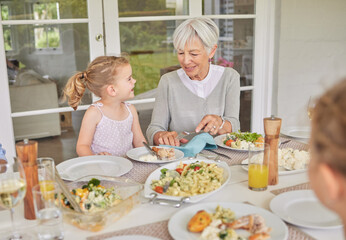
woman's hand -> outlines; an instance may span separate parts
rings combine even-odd
[[[201,121],[196,128],[196,132],[200,132],[203,129],[204,132],[208,132],[212,135],[216,135],[218,133],[223,122],[222,118],[218,115],[213,115],[209,114],[211,115],[205,115]]]
[[[179,146],[180,146],[180,142],[178,138],[177,139],[178,133],[174,131],[171,132],[167,131],[160,131],[162,132],[157,132],[154,136],[154,144],[156,145],[160,145],[160,144],[164,145]]]

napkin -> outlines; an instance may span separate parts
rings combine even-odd
[[[208,133],[202,133],[197,135],[193,138],[187,143],[178,147],[176,146],[172,146],[162,145],[162,146],[175,148],[184,152],[184,157],[193,157],[204,149],[217,149],[217,146],[215,142],[213,137]]]

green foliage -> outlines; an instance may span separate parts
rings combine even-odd
[[[135,93],[136,95],[147,91],[156,88],[160,79],[160,69],[165,68],[169,66],[177,65],[178,63],[176,55],[173,54],[171,50],[166,52],[163,52],[151,54],[131,55],[130,61],[133,71],[133,76],[137,81],[135,87]]]

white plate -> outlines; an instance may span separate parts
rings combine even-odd
[[[224,135],[219,135],[214,138],[215,143],[220,147],[230,149],[236,151],[244,152],[248,152],[248,149],[240,149],[234,148],[227,146],[223,143],[223,139],[225,139],[227,134],[222,134]],[[257,151],[262,151],[264,150],[259,148]]]
[[[322,205],[314,194],[312,190],[298,190],[296,191],[291,191],[280,194],[272,199],[270,203],[270,208],[272,212],[281,218],[285,221],[292,224],[303,227],[317,229],[329,229],[342,227],[342,223],[338,216],[333,212],[329,210]]]
[[[183,197],[179,196],[172,196],[168,195],[160,194],[152,190],[151,187],[152,180],[156,180],[160,179],[161,171],[161,169],[166,168],[170,170],[175,170],[177,166],[178,166],[180,162],[175,162],[168,164],[161,167],[152,172],[147,179],[144,186],[144,196],[150,198],[150,193],[154,193],[158,194],[158,198],[179,201]],[[226,162],[222,162],[218,163],[212,160],[200,159],[196,158],[198,159],[180,161],[183,163],[188,164],[189,164],[193,163],[197,161],[208,163],[216,163],[218,167],[220,167],[224,169],[223,177],[224,181],[221,186],[217,189],[213,191],[203,194],[192,196],[188,202],[195,203],[222,189],[229,181],[231,176],[231,172],[229,167]]]
[[[291,137],[295,138],[299,138],[306,139],[310,138],[310,127],[283,127],[281,130],[281,134]]]
[[[290,171],[283,168],[284,167],[279,167],[278,172],[279,175],[285,175],[296,174],[304,172],[308,171],[306,170],[308,169],[304,169],[292,170]],[[247,171],[248,171],[248,167],[249,166],[245,165],[241,167],[243,168],[243,169]],[[248,163],[248,159],[246,159],[241,162],[242,164],[246,164]]]
[[[89,175],[95,175],[116,176],[120,176],[130,171],[134,167],[131,161],[127,159],[122,157],[103,155],[92,155],[94,156],[89,156],[74,158],[63,162],[57,165],[56,167],[59,173],[63,179],[73,181],[76,179]]]
[[[284,240],[288,238],[288,229],[284,222],[278,217],[266,210],[258,207],[247,204],[242,203],[222,202],[213,202],[211,203],[204,203],[193,205],[189,207],[183,209],[174,214],[170,219],[168,225],[168,229],[171,236],[175,239],[183,239],[196,240],[200,239],[200,233],[192,233],[187,230],[187,225],[189,221],[196,212],[200,210],[205,210],[208,212],[215,212],[215,208],[219,205],[225,208],[229,208],[235,213],[237,218],[250,214],[258,214],[262,216],[265,220],[266,225],[273,229],[270,233],[271,237],[270,240]],[[238,234],[241,234],[248,233],[241,229]]]
[[[121,236],[117,236],[109,238],[106,238],[106,240],[161,240],[159,239],[154,237],[142,235],[123,235]]]
[[[175,153],[175,159],[169,160],[162,160],[148,161],[144,161],[139,159],[142,155],[146,155],[150,153],[149,152],[145,147],[140,147],[138,148],[134,148],[128,151],[126,154],[128,157],[136,161],[147,163],[166,163],[176,161],[181,159],[184,157],[184,153],[181,151],[177,149],[174,149]],[[159,148],[165,148],[160,146]],[[168,148],[167,146],[166,148]]]

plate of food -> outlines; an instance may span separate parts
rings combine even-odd
[[[72,197],[78,202],[82,212],[75,211],[66,197],[61,192],[61,209],[64,216],[64,220],[78,228],[94,232],[101,230],[110,224],[118,220],[123,216],[127,214],[136,206],[140,204],[140,198],[143,187],[143,185],[131,180],[132,179],[94,175],[90,175],[66,183],[67,187],[71,193]]]
[[[231,132],[233,133],[229,133],[221,135],[220,135],[214,138],[216,144],[221,147],[237,151],[248,151],[248,150],[250,146],[254,147],[258,147],[258,151],[262,151],[263,147],[264,139],[262,135],[257,133],[243,132]]]
[[[287,222],[297,226],[315,229],[329,229],[340,228],[343,226],[341,220],[336,213],[333,212],[322,205],[315,195],[312,190],[298,190],[296,191],[291,191],[280,194],[273,198],[270,203],[270,208],[272,212]]]
[[[56,167],[62,179],[66,180],[73,181],[79,178],[89,175],[98,175],[113,176],[117,177],[127,173],[134,167],[131,161],[125,158],[116,156],[102,155],[94,155],[92,156],[87,156],[70,159],[60,163]]]
[[[166,147],[157,147],[153,146],[155,147],[150,147],[162,158],[160,159],[159,159],[155,156],[151,155],[148,150],[144,147],[135,148],[128,151],[126,154],[128,157],[136,161],[148,163],[166,163],[176,161],[181,159],[184,157],[184,153],[181,151],[177,149]]]
[[[231,174],[229,166],[224,162],[216,162],[212,160],[202,159],[194,159],[170,163],[159,168],[150,174],[145,183],[144,188],[144,193],[145,197],[151,198],[153,193],[157,194],[159,199],[163,199],[179,201],[184,197],[189,197],[188,202],[195,203],[222,189],[230,180]]]
[[[175,239],[206,240],[213,239],[237,239],[242,240],[249,239],[250,235],[254,239],[262,239],[283,240],[288,239],[288,229],[284,222],[277,216],[267,210],[251,205],[243,203],[221,202],[213,202],[211,203],[204,203],[192,205],[177,212],[170,218],[168,225],[168,230],[171,236]]]
[[[308,166],[310,159],[310,155],[308,151],[295,149],[291,148],[284,148],[280,149],[279,147],[278,152],[278,157],[279,175],[286,175],[295,174],[307,171]],[[260,153],[255,156],[259,159],[263,157],[263,153]],[[249,166],[246,165],[242,166],[244,170],[248,171],[248,167]],[[248,163],[248,159],[246,159],[241,162],[242,164],[246,164]]]

